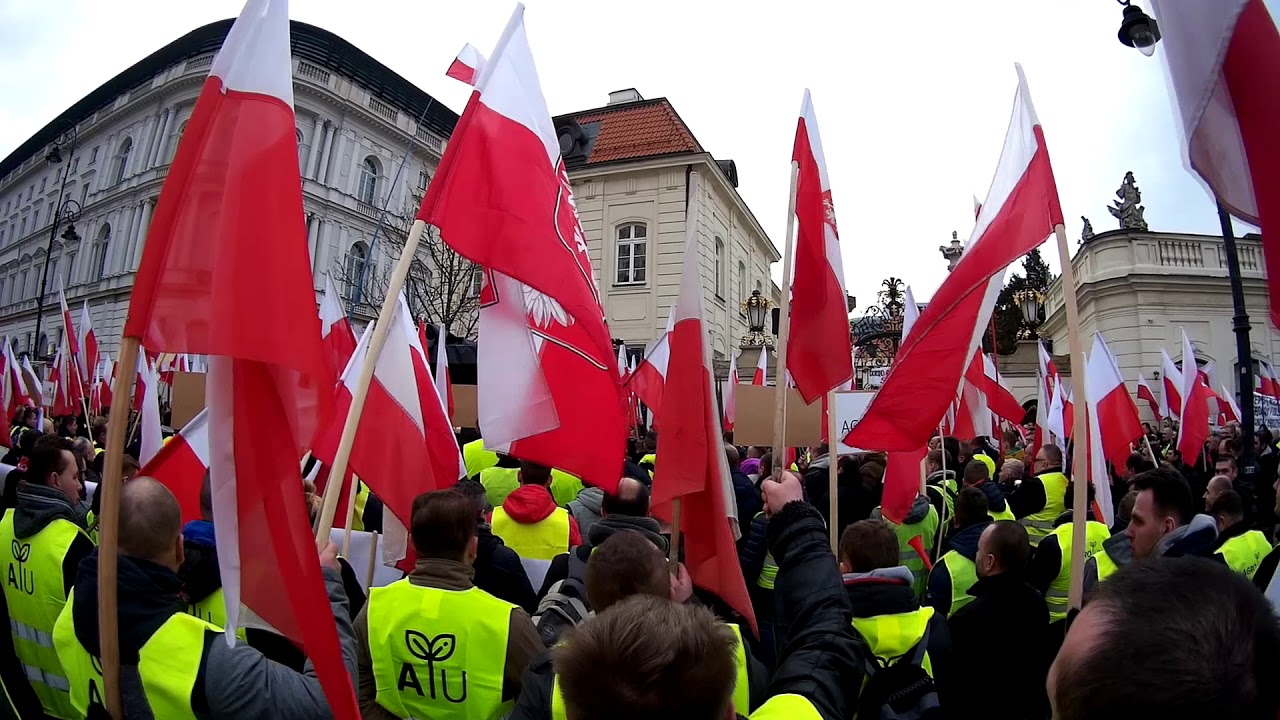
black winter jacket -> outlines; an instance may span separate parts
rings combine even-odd
[[[862,481],[860,472],[839,473],[837,480],[837,511],[839,515],[837,525],[837,537],[853,522],[869,518],[872,510],[876,507],[875,495]],[[803,482],[806,498],[821,514],[824,520],[828,522],[830,511],[829,486],[829,463],[832,456],[828,455],[814,460],[804,474]]]
[[[532,616],[537,610],[537,598],[518,554],[506,546],[501,538],[493,534],[488,523],[481,523],[477,533],[477,554],[474,564],[475,575],[474,582],[475,586],[502,600],[519,606]]]
[[[979,538],[990,522],[985,521],[954,531],[948,535],[943,554],[930,573],[924,599],[922,604],[931,606],[945,618],[950,614],[952,603],[952,583],[951,576],[943,560],[948,552],[954,551],[971,561],[975,560]]]
[[[1049,641],[1047,608],[1041,594],[1020,578],[1009,573],[980,579],[969,591],[976,599],[958,612],[950,619],[951,637],[954,652],[952,692],[944,707],[948,717],[967,718],[992,718],[1013,720],[1042,719],[1048,716],[1045,683],[1052,647]],[[993,680],[998,677],[998,688],[993,688]]]

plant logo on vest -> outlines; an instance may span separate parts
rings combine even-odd
[[[14,561],[9,563],[7,581],[10,586],[29,595],[33,595],[35,590],[35,578],[34,571],[25,569],[25,563],[29,559],[31,551],[31,543],[21,543],[16,538],[11,541],[11,551]],[[15,562],[17,567],[15,572]]]
[[[88,685],[88,689],[89,707],[98,707],[105,708],[105,704],[103,700],[99,685],[102,681],[103,674],[103,670],[100,659],[96,656],[89,654],[89,659],[95,674],[89,678]]]
[[[455,654],[457,641],[455,634],[446,633],[431,637],[412,629],[406,629],[405,634],[405,647],[412,656],[426,663],[428,691],[424,693],[421,681],[414,664],[405,661],[400,669],[397,689],[402,692],[412,688],[420,697],[428,696],[433,700],[438,699],[435,663],[446,661]],[[449,681],[446,669],[440,668],[439,692],[447,702],[458,704],[465,702],[467,695],[467,670],[461,670],[460,693],[456,698],[450,694]]]

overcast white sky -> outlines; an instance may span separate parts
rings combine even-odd
[[[1016,81],[1013,62],[1023,63],[1051,153],[1073,249],[1085,214],[1098,232],[1118,227],[1106,209],[1126,170],[1135,172],[1152,229],[1218,233],[1216,214],[1207,193],[1184,169],[1160,57],[1146,58],[1116,41],[1122,8],[1113,0],[919,0],[915,3],[790,0],[785,3],[744,3],[739,0],[527,0],[526,23],[550,111],[556,114],[601,106],[610,91],[634,86],[645,98],[667,96],[703,146],[719,158],[736,159],[744,198],[779,248],[784,235],[790,155],[803,88],[811,88],[824,140],[844,249],[847,282],[860,307],[871,304],[881,279],[893,274],[909,282],[921,302],[932,294],[946,273],[939,249],[956,229],[964,241],[972,226],[972,195],[985,196],[1008,120]],[[0,0],[0,157],[5,156],[51,118],[125,68],[194,27],[239,13],[241,0]],[[469,89],[442,74],[465,41],[489,53],[514,5],[512,0],[470,0],[464,4],[408,0],[294,0],[291,16],[337,33],[459,112]],[[1044,249],[1056,270],[1053,244]]]

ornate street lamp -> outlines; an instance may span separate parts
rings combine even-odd
[[[1141,8],[1131,5],[1130,0],[1117,0],[1124,7],[1122,23],[1118,33],[1118,39],[1124,45],[1138,49],[1144,55],[1148,57],[1154,55],[1156,43],[1162,38],[1156,20],[1147,15]]]
[[[74,229],[74,222],[79,216],[81,209],[80,204],[73,200],[62,201],[70,171],[70,162],[67,168],[62,174],[58,197],[59,206],[52,218],[49,238],[46,249],[45,261],[41,274],[40,288],[37,300],[37,313],[34,337],[40,341],[44,304],[53,249],[59,226],[63,222],[68,223],[67,231],[63,236],[66,240],[79,241],[79,236]],[[76,148],[77,132],[75,124],[64,120],[65,127],[55,139],[45,157],[48,162],[58,164],[63,163],[62,148],[67,148],[67,160],[73,159]],[[39,359],[43,348],[37,346],[34,358]]]
[[[1034,289],[1025,289],[1015,292],[1013,298],[1018,306],[1022,316],[1024,326],[1020,334],[1025,339],[1034,339],[1038,336],[1037,329],[1040,324],[1040,315],[1043,308],[1044,298],[1042,293]]]
[[[774,343],[773,337],[765,332],[765,327],[772,303],[757,290],[752,291],[751,296],[741,302],[741,306],[747,315],[749,328],[748,333],[741,338],[740,347],[744,348],[755,347],[772,347]]]

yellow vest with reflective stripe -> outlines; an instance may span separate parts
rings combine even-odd
[[[1061,556],[1059,573],[1050,585],[1045,595],[1045,601],[1049,611],[1049,622],[1056,622],[1066,619],[1069,607],[1069,592],[1071,569],[1071,556],[1073,548],[1073,523],[1064,523],[1056,528],[1051,534],[1057,538]],[[1084,551],[1084,560],[1094,557],[1102,550],[1103,544],[1110,536],[1110,531],[1104,524],[1094,521],[1086,521],[1086,545]]]
[[[502,507],[495,507],[491,521],[492,532],[503,540],[504,544],[516,552],[522,559],[539,560],[551,560],[569,550],[570,514],[563,508],[558,507],[547,517],[537,523],[529,524],[519,523],[509,517]]]
[[[951,589],[951,597],[950,608],[947,614],[948,618],[952,617],[956,612],[974,600],[974,596],[968,594],[968,590],[977,582],[976,567],[974,561],[953,550],[944,554],[938,564],[934,566],[933,572],[947,572],[949,576]]]
[[[155,631],[139,651],[138,669],[146,698],[155,718],[193,720],[197,716],[191,706],[191,697],[196,684],[205,646],[205,633],[221,633],[219,628],[183,612],[176,612]],[[70,699],[80,717],[85,717],[91,707],[103,707],[103,683],[99,659],[91,656],[75,636],[71,599],[57,621],[53,637],[58,655],[66,670],[70,685]]]
[[[1005,507],[1004,510],[998,512],[990,508],[988,510],[988,515],[991,517],[993,521],[1006,520],[1011,520],[1016,521],[1016,517],[1006,499]]]
[[[750,704],[750,692],[745,648],[739,626],[731,623],[721,623],[731,629],[737,639],[736,660],[737,671],[734,691],[732,696],[735,712],[747,716]],[[558,674],[553,679],[553,684],[551,696],[551,720],[567,720],[567,712],[560,688]]]
[[[495,466],[499,460],[497,454],[484,448],[483,439],[477,439],[464,445],[462,449],[464,462],[468,477],[475,476],[487,468]]]
[[[882,615],[864,618],[854,617],[852,621],[853,626],[866,642],[874,655],[885,663],[892,663],[910,651],[923,637],[929,621],[935,613],[933,607],[923,607],[914,611],[903,613]],[[922,667],[929,676],[933,677],[930,655],[926,652],[922,662]]]
[[[756,581],[756,585],[763,589],[771,591],[775,589],[776,579],[778,572],[778,567],[771,553],[767,551],[761,570],[760,574]]]
[[[1026,529],[1030,543],[1033,548],[1038,546],[1040,540],[1050,534],[1054,529],[1053,522],[1066,510],[1064,499],[1069,480],[1065,475],[1059,472],[1050,472],[1038,476],[1043,485],[1046,499],[1044,509],[1025,517],[1020,520]]]
[[[370,591],[367,607],[369,650],[376,687],[375,702],[400,718],[483,720],[499,717],[510,710],[511,703],[503,703],[504,668],[512,610],[516,607],[477,588],[455,591],[415,586],[407,578]]]
[[[486,500],[491,507],[499,508],[509,494],[519,487],[519,468],[503,468],[494,466],[483,470],[479,474],[480,483],[484,486],[486,494]]]
[[[921,536],[924,548],[928,553],[933,548],[938,529],[939,521],[937,510],[930,505],[927,515],[921,520],[914,523],[898,525],[886,520],[899,539],[900,562],[910,570],[914,578],[913,589],[918,598],[923,592],[927,576],[925,561],[909,543],[912,538]]]
[[[1109,555],[1104,547],[1100,551],[1096,553],[1094,557],[1097,569],[1098,581],[1100,583],[1106,580],[1109,576],[1117,571],[1119,567]]]
[[[552,469],[550,491],[557,505],[562,507],[577,498],[578,494],[583,490],[584,486],[581,480],[575,476],[557,469]]]
[[[220,629],[225,628],[226,622],[225,596],[221,587],[198,602],[186,604],[183,611]],[[236,635],[241,639],[246,639],[245,628],[242,626],[237,628]]]
[[[1226,541],[1215,553],[1222,556],[1231,569],[1243,574],[1248,578],[1252,579],[1262,560],[1272,549],[1265,536],[1261,531],[1251,530],[1239,536],[1234,537]]]
[[[46,714],[65,719],[83,717],[76,713],[68,693],[69,686],[52,639],[55,624],[67,601],[64,581],[63,564],[67,553],[77,536],[87,536],[83,529],[65,519],[55,519],[35,535],[20,539],[14,533],[14,510],[8,510],[0,522],[0,552],[5,562],[4,596],[7,606],[15,654]]]
[[[364,531],[363,516],[367,503],[370,492],[367,486],[362,482],[357,481],[356,488],[355,505],[352,522],[352,531]]]
[[[757,710],[750,715],[750,720],[822,720],[822,716],[810,700],[799,695],[791,694],[784,694],[771,697]]]

